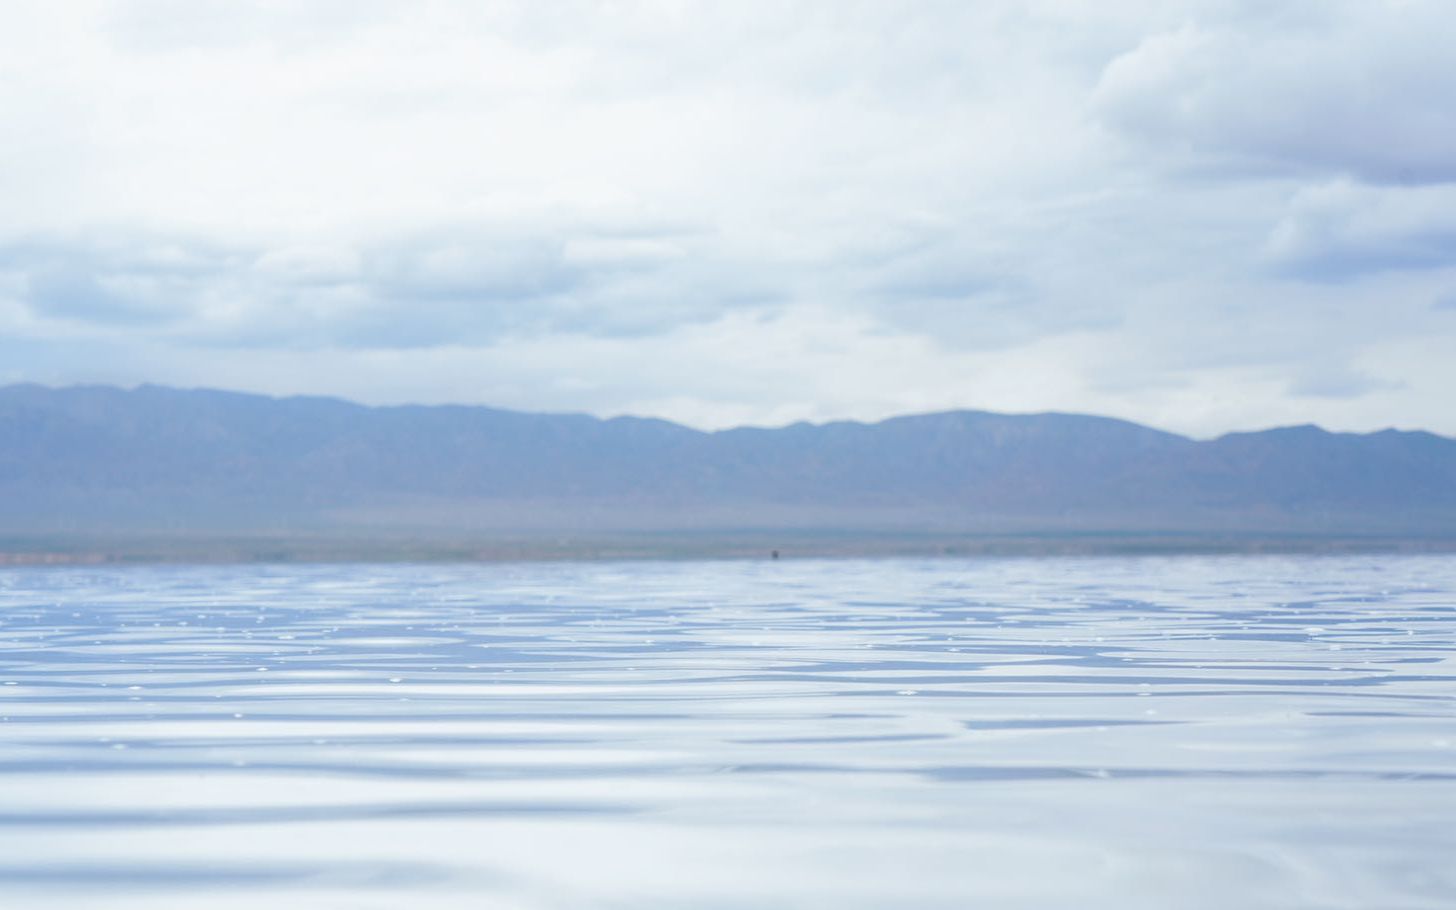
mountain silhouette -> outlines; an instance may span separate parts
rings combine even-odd
[[[702,432],[661,420],[525,413],[467,406],[369,407],[329,398],[281,398],[208,390],[18,385],[0,388],[0,533],[354,531],[503,532],[517,530],[692,531],[753,528],[833,531],[999,533],[1055,532],[1456,535],[1456,440],[1424,432],[1330,433],[1313,426],[1287,427],[1199,441],[1116,419],[1057,413],[1017,415],[964,411],[897,417],[876,423],[840,422]]]

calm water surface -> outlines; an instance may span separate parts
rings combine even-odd
[[[3,570],[0,582],[0,902],[4,907],[939,908],[1448,908],[1456,905],[1456,557],[1172,558],[388,566],[186,567]]]

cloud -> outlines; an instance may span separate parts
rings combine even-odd
[[[576,224],[529,230],[507,226],[457,226],[351,244],[231,245],[194,236],[138,236],[111,233],[28,240],[0,246],[0,289],[40,324],[63,323],[107,331],[137,329],[178,342],[210,346],[414,348],[445,344],[483,344],[501,337],[525,337],[554,332],[614,335],[658,334],[683,324],[715,319],[731,309],[771,305],[773,296],[747,272],[715,259],[711,250],[686,255],[702,239],[689,228],[619,228]]]
[[[237,254],[220,247],[131,236],[88,238],[70,242],[36,239],[0,246],[0,274],[16,300],[38,318],[80,322],[104,326],[164,326],[181,322],[195,314],[217,290],[215,280],[238,266]]]
[[[1311,365],[1303,370],[1289,385],[1290,394],[1297,396],[1343,400],[1360,398],[1373,393],[1398,390],[1403,387],[1403,383],[1381,379],[1343,365],[1320,367]]]
[[[0,376],[47,381],[152,381],[401,400],[469,400],[528,408],[659,413],[707,425],[883,414],[948,406],[1105,411],[1200,433],[1288,418],[1357,427],[1400,419],[1440,426],[1456,328],[1442,302],[1452,291],[1453,69],[1445,45],[1456,11],[1428,0],[1302,0],[1274,5],[1240,0],[992,0],[661,2],[437,0],[405,15],[394,3],[264,2],[205,12],[179,0],[63,4],[17,0],[0,35],[0,112],[8,132],[0,151]]]
[[[845,297],[865,301],[864,310],[888,327],[924,335],[949,348],[962,351],[994,350],[1066,333],[1115,324],[1117,316],[1101,307],[1063,298],[1000,251],[972,238],[949,231],[927,236],[914,247],[865,264],[845,262]]]
[[[1456,184],[1436,187],[1376,187],[1340,180],[1300,190],[1265,242],[1264,252],[1269,262],[1284,273],[1316,280],[1341,280],[1374,272],[1410,269],[1440,269],[1456,265]]]
[[[110,6],[101,20],[104,32],[121,47],[134,52],[187,51],[203,48],[217,49],[244,45],[265,45],[296,51],[311,46],[336,44],[366,27],[388,21],[389,4],[374,0],[309,0],[303,4],[270,0],[208,9],[186,0],[131,0],[124,4]]]
[[[1093,96],[1094,110],[1103,123],[1192,166],[1348,177],[1376,183],[1425,184],[1456,180],[1456,111],[1447,88],[1456,82],[1456,57],[1449,52],[1451,8],[1438,0],[1402,2],[1333,2],[1310,7],[1295,21],[1278,25],[1217,18],[1150,35],[1106,66]]]

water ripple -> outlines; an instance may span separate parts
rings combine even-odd
[[[147,567],[0,571],[0,897],[7,906],[91,906],[97,890],[139,907],[272,906],[745,907],[1062,907],[1445,907],[1456,904],[1456,832],[1456,557],[1395,556],[564,564],[467,566]]]

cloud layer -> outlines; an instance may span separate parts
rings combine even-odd
[[[1435,0],[1251,2],[733,3],[257,3],[223,10],[167,0],[96,2],[10,5],[0,39],[0,112],[8,126],[0,164],[0,381],[167,383],[345,395],[371,401],[469,401],[523,408],[659,414],[702,426],[855,417],[954,407],[1101,411],[1198,434],[1308,419],[1351,430],[1401,424],[1456,433],[1445,392],[1456,380],[1456,150],[1456,64],[1445,46],[1456,12]]]

